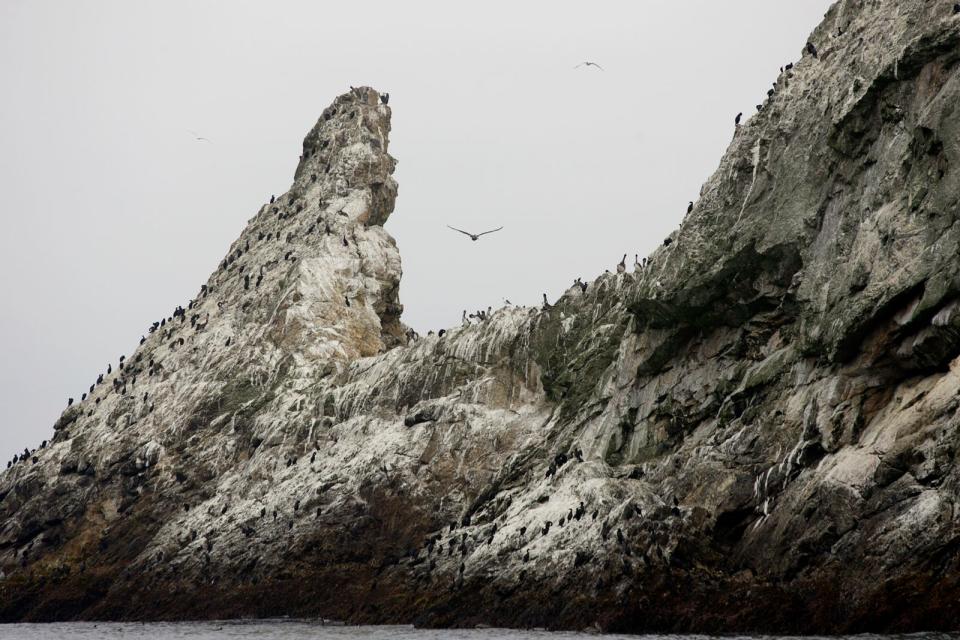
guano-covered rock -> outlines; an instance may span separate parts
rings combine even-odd
[[[783,72],[763,110],[736,128],[732,143],[683,225],[639,270],[603,276],[542,309],[509,307],[439,336],[418,337],[401,323],[399,250],[383,228],[398,193],[388,148],[390,110],[374,90],[360,87],[336,99],[307,137],[291,190],[259,211],[190,305],[160,322],[140,347],[57,422],[54,439],[0,474],[0,620],[318,615],[354,621],[466,626],[478,624],[641,631],[854,632],[960,628],[958,415],[960,400],[960,22],[947,1],[841,0],[809,38],[817,48]]]

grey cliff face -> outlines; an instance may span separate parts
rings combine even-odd
[[[950,3],[919,0],[845,0],[834,5],[809,40],[817,46],[782,74],[762,111],[743,123],[682,227],[640,269],[601,277],[544,308],[505,308],[439,336],[418,337],[400,323],[400,253],[383,227],[398,195],[388,148],[390,110],[372,88],[358,88],[336,99],[304,141],[304,152],[290,191],[259,211],[188,309],[168,318],[87,398],[64,411],[51,442],[0,474],[0,619],[224,617],[246,615],[320,615],[360,622],[415,622],[426,625],[487,624],[619,630],[832,632],[960,627],[958,420],[960,373],[960,21]]]

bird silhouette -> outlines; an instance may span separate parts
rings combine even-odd
[[[495,229],[477,234],[470,233],[470,232],[455,228],[449,225],[446,226],[451,229],[457,231],[470,237],[472,241],[477,241],[481,236],[496,232],[503,229],[502,226]]]
[[[199,142],[212,143],[212,140],[199,135],[196,131],[188,130],[189,133],[194,136],[195,141]]]
[[[604,71],[603,67],[597,63],[589,61],[585,61],[573,67],[576,69],[585,66],[592,66],[602,71]]]

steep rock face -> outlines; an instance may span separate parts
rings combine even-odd
[[[834,5],[810,38],[817,48],[783,73],[764,109],[740,127],[692,213],[643,269],[572,288],[549,309],[501,308],[485,321],[419,339],[399,323],[399,254],[382,227],[397,196],[387,144],[389,109],[366,87],[339,97],[308,136],[292,190],[256,215],[191,308],[153,333],[124,366],[59,419],[54,442],[0,475],[0,618],[318,615],[368,622],[409,621],[435,625],[493,624],[634,630],[839,631],[958,628],[957,408],[960,404],[960,261],[958,257],[960,24],[949,2],[847,0]]]

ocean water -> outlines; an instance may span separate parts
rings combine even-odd
[[[545,640],[583,639],[598,637],[594,634],[570,632],[554,632],[531,630],[487,629],[451,630],[417,629],[410,626],[343,626],[303,620],[259,620],[253,621],[176,622],[166,623],[94,623],[0,624],[0,640],[55,640],[134,639],[169,640],[187,639],[196,640],[242,639],[279,640]],[[960,634],[923,633],[907,635],[874,635],[790,638],[786,637],[735,635],[722,636],[725,640],[960,640]],[[604,640],[663,640],[668,637],[683,640],[709,640],[710,636],[603,635]]]

